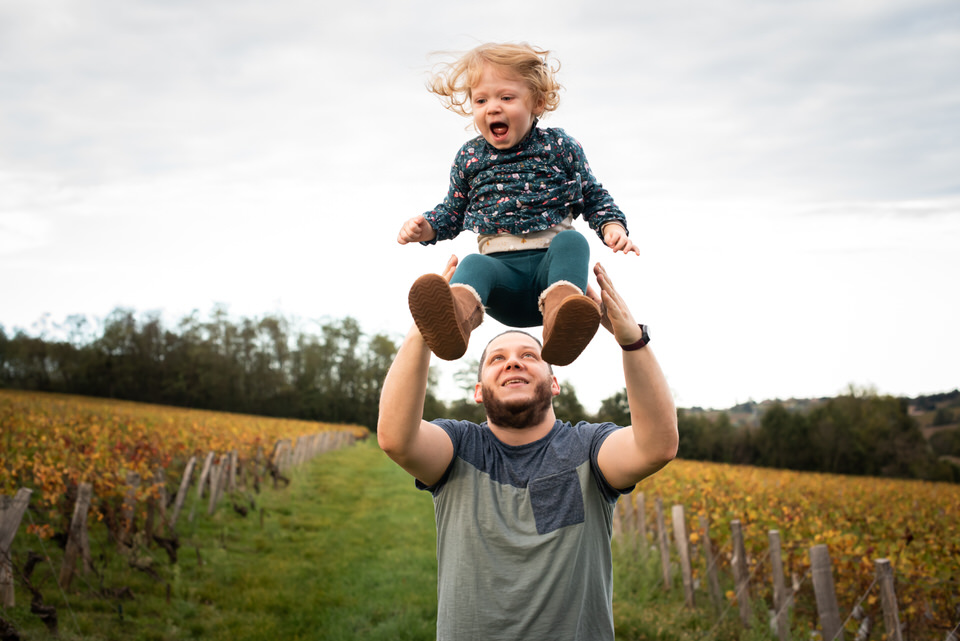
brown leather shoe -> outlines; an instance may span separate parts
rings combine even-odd
[[[580,289],[568,282],[560,281],[547,288],[541,295],[541,311],[543,315],[543,339],[542,358],[550,364],[562,366],[572,363],[582,352],[592,339],[599,327],[601,316],[599,306],[591,299],[583,294]]]
[[[440,358],[446,360],[456,360],[466,352],[471,332],[479,326],[483,320],[484,312],[480,297],[471,286],[458,284],[452,286],[439,274],[425,274],[416,280],[410,290],[408,300],[410,310],[418,329],[432,352]]]

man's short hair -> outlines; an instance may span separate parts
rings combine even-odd
[[[542,344],[540,340],[528,332],[518,329],[508,329],[490,339],[482,352],[477,372],[478,382],[481,380],[484,365],[488,348],[491,343],[502,336],[511,333],[516,333],[523,334],[533,339],[542,350]],[[553,374],[552,365],[548,363],[550,373]]]

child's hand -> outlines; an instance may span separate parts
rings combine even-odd
[[[398,235],[397,239],[399,244],[403,245],[414,242],[427,242],[436,238],[436,233],[432,226],[428,223],[422,214],[410,219],[404,223]]]
[[[639,256],[639,249],[629,238],[624,227],[617,223],[609,223],[604,227],[603,234],[604,243],[616,252],[621,251],[626,254],[632,252]]]

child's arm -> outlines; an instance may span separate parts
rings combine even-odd
[[[414,242],[428,242],[436,238],[436,232],[432,226],[426,221],[425,217],[421,214],[410,219],[404,223],[398,235],[397,239],[399,244],[403,245]]]
[[[611,222],[604,225],[603,230],[603,240],[605,244],[616,252],[621,251],[626,254],[632,252],[639,256],[639,249],[629,238],[625,229],[622,225],[616,222]]]
[[[615,251],[632,252],[639,256],[639,250],[629,239],[626,228],[626,218],[607,190],[603,188],[591,171],[582,147],[576,140],[567,136],[570,143],[563,148],[568,153],[561,156],[568,164],[572,173],[576,174],[580,181],[583,199],[582,217],[604,242]],[[564,137],[566,133],[558,130]]]
[[[403,245],[412,242],[431,244],[441,240],[448,240],[454,238],[463,230],[466,211],[469,200],[470,186],[466,170],[469,165],[468,160],[475,158],[472,154],[464,153],[471,143],[467,143],[458,154],[450,169],[450,183],[447,196],[437,207],[430,211],[410,219],[403,226],[398,237],[398,242]]]

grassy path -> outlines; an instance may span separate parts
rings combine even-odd
[[[257,524],[246,540],[238,538],[238,551],[232,555],[229,539],[225,549],[232,562],[217,568],[206,583],[211,590],[222,580],[224,600],[236,604],[224,612],[219,625],[201,635],[205,638],[242,639],[342,639],[397,640],[434,639],[435,633],[436,599],[436,566],[432,503],[429,496],[415,489],[412,480],[371,443],[331,453],[297,471],[289,489],[271,493],[265,501],[267,514],[262,531]],[[227,571],[227,576],[219,576],[221,568]],[[246,555],[241,548],[251,545]]]

